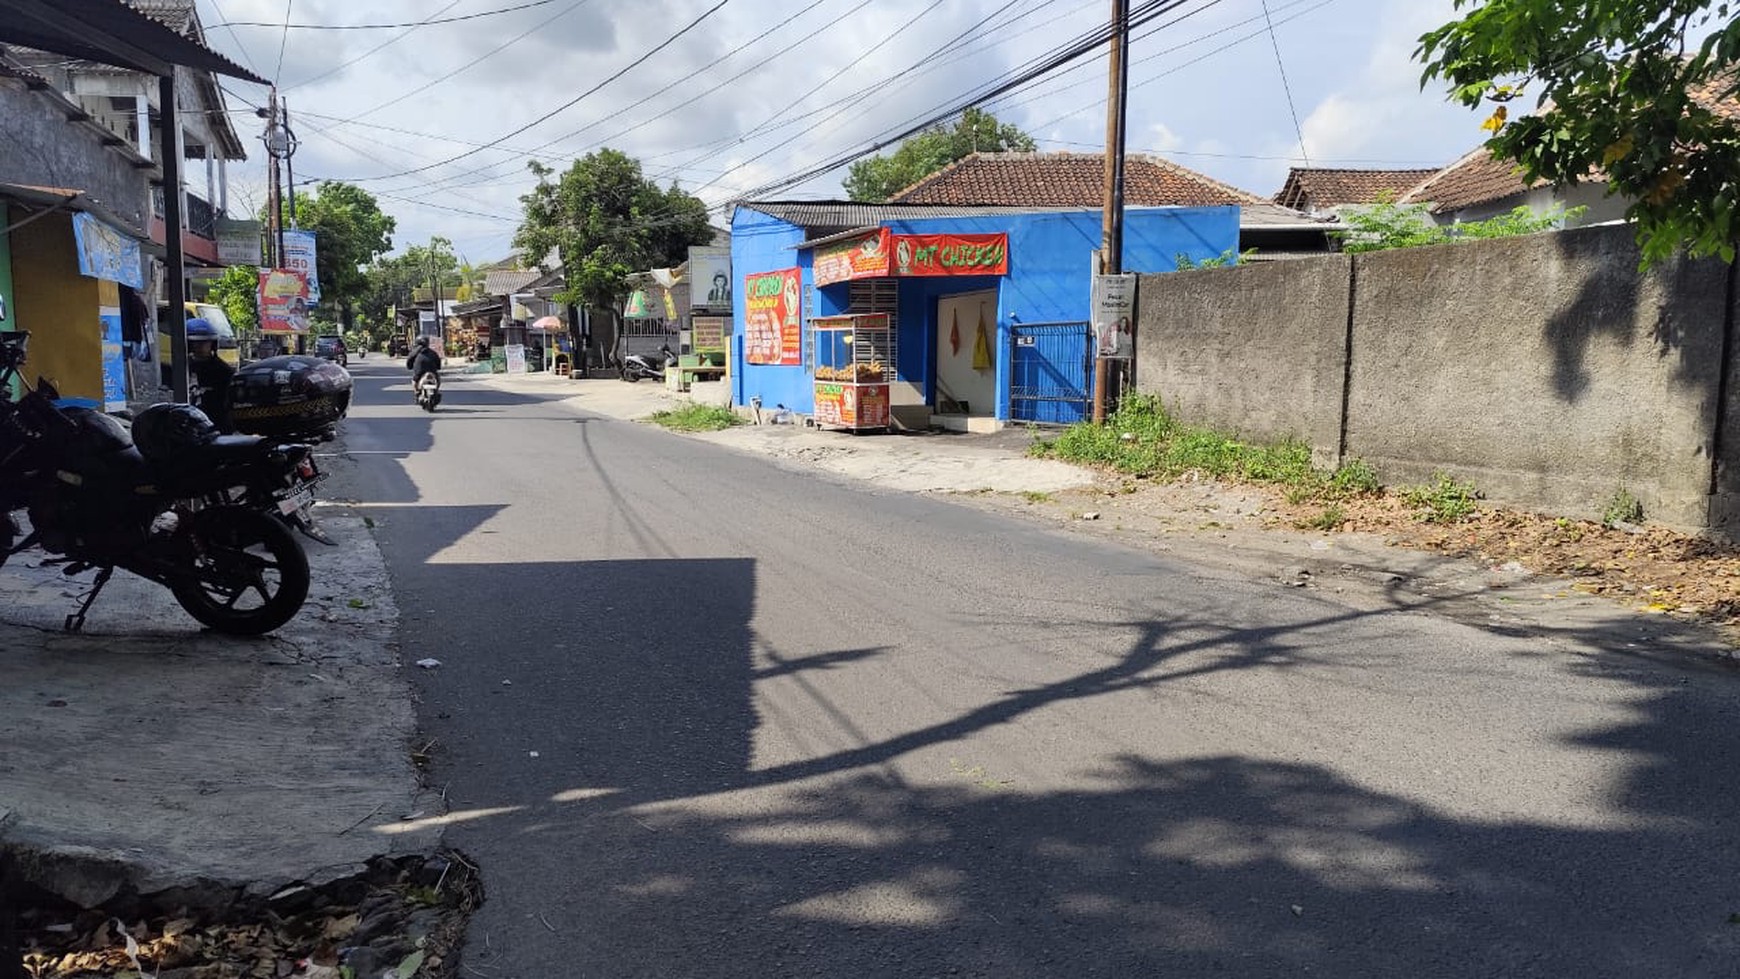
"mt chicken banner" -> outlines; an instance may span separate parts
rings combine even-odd
[[[912,276],[1006,275],[1008,271],[1008,242],[1006,233],[991,234],[942,234],[894,235],[894,276]]]
[[[745,361],[750,364],[771,365],[796,365],[802,363],[801,295],[802,269],[793,268],[748,275],[744,278],[745,311],[744,335]]]

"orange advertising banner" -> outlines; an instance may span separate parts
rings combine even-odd
[[[800,365],[802,360],[801,296],[801,269],[795,268],[745,275],[745,310],[744,329],[745,361],[750,364],[769,365]]]
[[[1006,233],[990,234],[933,234],[893,236],[894,274],[901,276],[1005,275],[1008,271],[1008,245]]]
[[[283,269],[259,270],[258,302],[260,331],[268,333],[305,333],[309,330],[308,313],[309,289],[306,276],[302,272]]]
[[[868,277],[884,277],[890,274],[891,232],[884,228],[863,236],[815,248],[813,264],[814,283],[819,286]]]

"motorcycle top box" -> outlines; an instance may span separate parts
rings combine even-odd
[[[279,437],[329,438],[337,422],[347,414],[352,395],[352,380],[348,370],[318,356],[286,355],[258,360],[239,369],[231,383],[232,415],[238,432]]]

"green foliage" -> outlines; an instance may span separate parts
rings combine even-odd
[[[410,305],[416,290],[430,290],[438,280],[444,293],[453,290],[461,280],[460,264],[449,240],[435,235],[428,245],[410,245],[400,255],[376,260],[365,272],[366,287],[358,302],[362,317],[375,326],[375,332],[390,333],[392,325],[389,307]]]
[[[901,190],[944,167],[975,152],[1033,152],[1037,146],[1030,136],[1012,124],[1003,124],[990,114],[978,109],[967,109],[953,127],[939,124],[908,139],[890,156],[872,156],[853,163],[841,184],[852,201],[884,202]]]
[[[687,432],[716,431],[742,424],[744,420],[729,409],[720,406],[691,403],[676,409],[658,411],[651,416],[649,421],[673,430]]]
[[[1638,524],[1644,520],[1644,512],[1641,502],[1634,497],[1627,488],[1622,486],[1616,489],[1604,508],[1601,519],[1603,525],[1610,528],[1620,523]]]
[[[237,265],[228,267],[209,289],[208,301],[223,308],[232,326],[240,337],[251,337],[256,333],[258,324],[258,268],[250,265]]]
[[[1131,395],[1100,427],[1087,422],[1068,428],[1054,440],[1034,442],[1029,454],[1078,462],[1108,465],[1122,472],[1171,478],[1192,471],[1219,478],[1233,478],[1252,482],[1315,485],[1325,477],[1312,468],[1309,446],[1293,439],[1267,445],[1248,443],[1213,430],[1183,425],[1171,416],[1157,397]]]
[[[1469,107],[1498,103],[1485,127],[1496,132],[1487,145],[1498,158],[1517,162],[1526,178],[1565,187],[1599,169],[1628,204],[1646,265],[1686,248],[1694,256],[1718,255],[1729,261],[1735,256],[1735,203],[1740,194],[1740,122],[1713,107],[1734,102],[1734,69],[1740,58],[1740,5],[1706,0],[1455,0],[1462,17],[1422,35],[1416,56],[1425,66],[1422,83],[1447,82],[1451,97]],[[1509,121],[1508,103],[1526,94],[1540,111]]]
[[[395,219],[381,211],[373,195],[353,185],[335,181],[322,181],[311,195],[297,200],[297,220],[300,228],[317,232],[317,271],[322,294],[321,308],[331,310],[352,306],[362,299],[369,286],[364,267],[393,248],[391,236],[396,227]]]
[[[1410,506],[1420,509],[1419,520],[1436,523],[1452,523],[1461,521],[1474,513],[1478,507],[1479,492],[1472,484],[1456,480],[1447,473],[1439,472],[1434,474],[1432,482],[1424,486],[1412,487],[1403,491],[1403,499]]]
[[[708,242],[713,237],[705,203],[674,185],[665,190],[643,176],[639,161],[609,148],[585,155],[552,180],[553,170],[533,161],[529,166],[538,179],[537,187],[520,198],[525,214],[513,244],[527,255],[541,257],[555,250],[562,260],[568,289],[556,297],[558,301],[608,309],[617,309],[628,294],[627,276],[634,272],[675,266],[686,260],[688,247]]]
[[[1585,208],[1566,209],[1556,206],[1541,213],[1522,205],[1507,213],[1487,220],[1463,222],[1451,225],[1438,225],[1431,218],[1425,204],[1400,204],[1387,201],[1363,208],[1346,210],[1341,216],[1346,229],[1333,232],[1344,252],[1356,253],[1528,235],[1557,228],[1581,215]]]
[[[1344,463],[1330,476],[1328,487],[1330,494],[1339,497],[1376,495],[1382,492],[1382,484],[1375,469],[1364,460],[1355,458]]]
[[[1183,271],[1237,266],[1250,260],[1257,250],[1252,248],[1240,252],[1235,249],[1229,249],[1215,257],[1194,261],[1188,254],[1180,252],[1175,255],[1176,270]]]
[[[1331,503],[1315,516],[1300,522],[1298,526],[1304,529],[1310,529],[1326,531],[1337,529],[1347,521],[1347,517],[1341,506]]]

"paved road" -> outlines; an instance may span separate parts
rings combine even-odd
[[[475,918],[464,962],[482,977],[1056,976],[1714,976],[1740,973],[1740,854],[1730,789],[1740,749],[1740,686],[1730,671],[1564,653],[1547,641],[1448,623],[1416,603],[1368,608],[1042,529],[928,498],[880,493],[778,470],[754,458],[456,376],[437,416],[414,411],[402,373],[365,362],[348,437],[404,615],[404,658],[438,657],[441,669],[418,673],[422,718],[451,808],[448,840],[482,865],[489,899]]]

